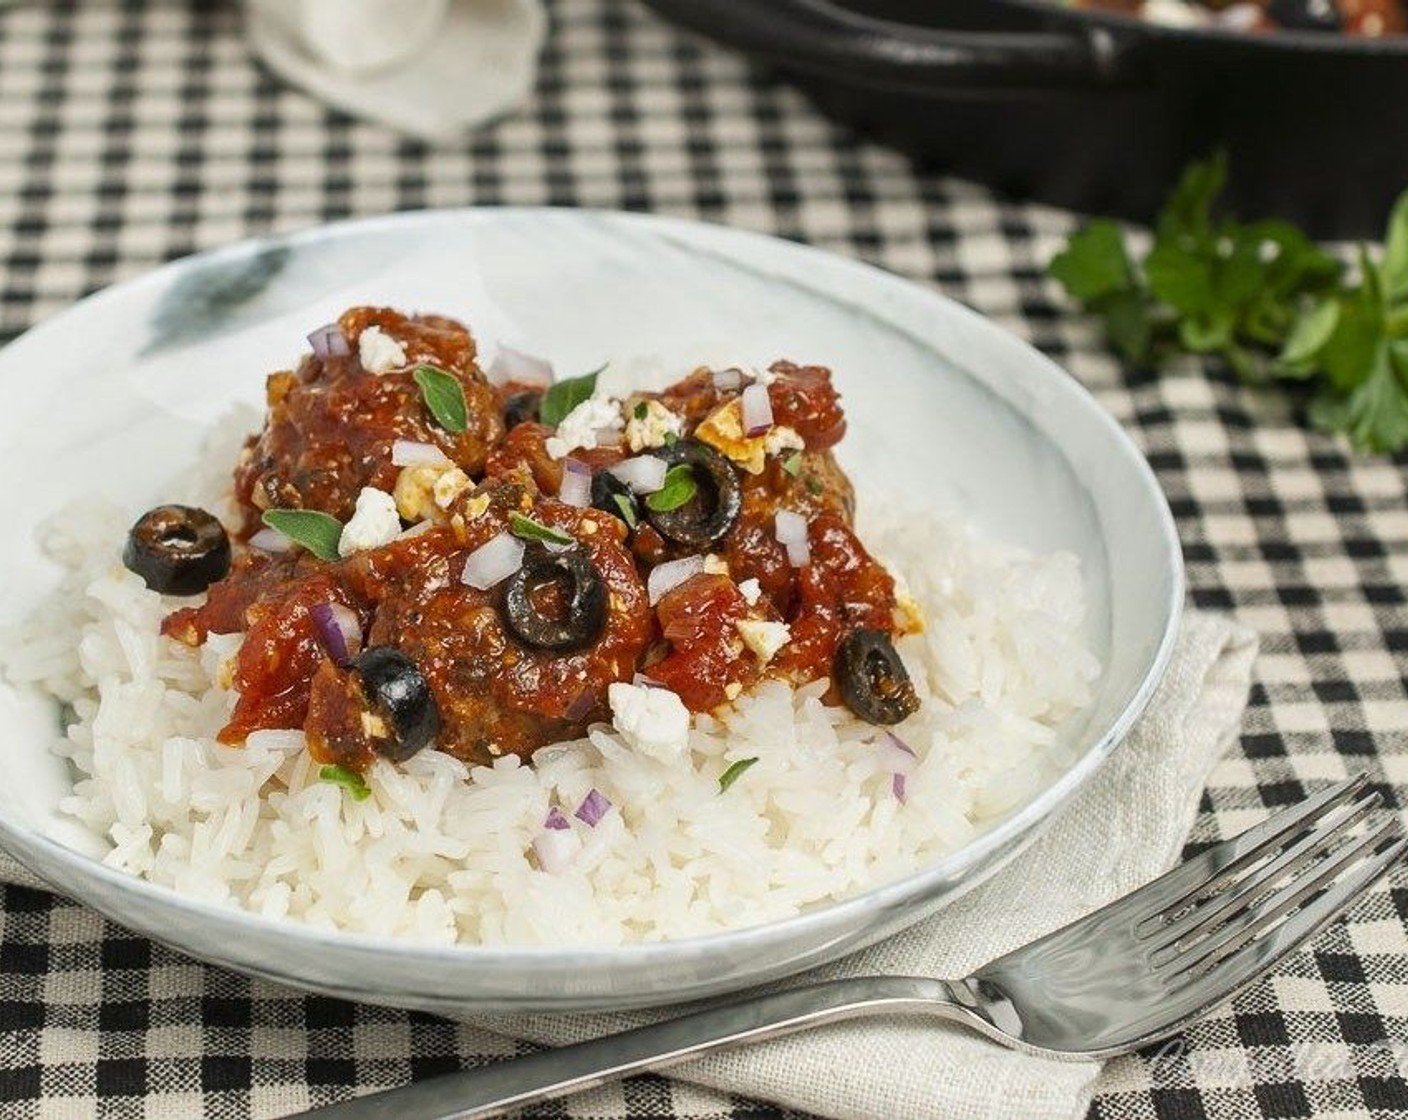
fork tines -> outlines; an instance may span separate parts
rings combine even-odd
[[[1217,970],[1221,982],[1228,970],[1254,975],[1262,963],[1285,952],[1324,925],[1408,849],[1399,820],[1392,816],[1369,819],[1383,800],[1362,775],[1329,789],[1196,857],[1157,884],[1162,888],[1134,932],[1146,945],[1150,967],[1164,978],[1170,989],[1183,987]]]

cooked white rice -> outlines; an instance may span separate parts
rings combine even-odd
[[[1054,729],[1087,702],[1099,667],[1080,641],[1084,591],[1074,556],[1038,557],[978,539],[961,526],[922,518],[865,518],[862,538],[902,576],[925,612],[927,631],[898,643],[922,699],[920,711],[896,730],[920,757],[912,766],[875,728],[819,701],[824,686],[766,683],[717,718],[698,717],[686,761],[669,766],[634,753],[608,727],[594,728],[587,739],[543,749],[531,768],[510,757],[480,768],[427,749],[399,767],[379,761],[367,775],[373,796],[360,803],[316,774],[297,731],[260,732],[238,749],[214,741],[234,699],[220,683],[220,666],[238,650],[239,636],[214,636],[198,651],[158,636],[159,622],[175,606],[122,567],[118,554],[136,510],[89,507],[57,517],[45,533],[45,549],[66,570],[63,585],[31,622],[0,638],[0,667],[11,680],[35,685],[72,708],[73,719],[55,749],[72,762],[76,783],[62,808],[112,845],[105,862],[197,898],[312,925],[433,942],[566,946],[680,938],[782,918],[902,876],[960,847],[1046,786],[1069,764]],[[553,804],[571,819],[568,866],[553,875],[541,869],[532,847]],[[234,443],[210,452],[211,476],[181,498],[220,510]],[[614,807],[593,829],[571,815],[594,786]],[[723,794],[717,779],[733,761],[759,759]],[[908,769],[903,804],[892,789],[895,769]]]

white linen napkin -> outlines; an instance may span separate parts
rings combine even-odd
[[[913,974],[956,977],[1141,885],[1177,861],[1208,773],[1238,735],[1256,649],[1256,635],[1224,618],[1192,611],[1186,616],[1170,666],[1150,706],[1130,736],[1034,844],[992,879],[937,915],[890,940],[806,976],[805,981],[870,974]],[[836,1024],[673,1067],[669,1076],[700,1086],[751,1096],[837,1120],[987,1120],[998,1116],[1012,1120],[1084,1120],[1100,1066],[1095,1063],[1059,1063],[1017,1055],[956,1026],[898,1017]],[[474,1017],[478,1029],[461,1041],[489,1060],[506,1052],[505,1036],[557,1046],[652,1021],[668,1013],[653,1011],[626,1014]],[[40,883],[0,852],[0,880],[42,887]],[[609,1090],[599,1090],[601,1108],[583,1100],[581,1115],[616,1115]]]
[[[530,95],[536,78],[537,58],[548,24],[541,0],[248,0],[247,33],[252,50],[276,74],[336,108],[372,120],[433,143],[453,142],[469,129],[510,112]]]
[[[913,974],[955,978],[1140,886],[1178,861],[1207,775],[1238,735],[1257,645],[1255,634],[1225,618],[1191,611],[1184,622],[1172,662],[1150,706],[1129,737],[1035,843],[992,879],[937,915],[882,944],[806,975],[805,981],[873,974]],[[1056,1062],[1014,1054],[961,1028],[925,1019],[895,1017],[846,1022],[700,1059],[670,1069],[671,1077],[840,1120],[993,1120],[1084,1119],[1100,1065]],[[476,1024],[514,1038],[559,1045],[653,1021],[661,1012],[599,1015],[475,1017]]]

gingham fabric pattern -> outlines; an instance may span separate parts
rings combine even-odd
[[[1284,401],[1190,363],[1156,377],[1122,368],[1103,348],[1094,326],[1067,309],[1041,270],[1074,220],[1070,215],[998,202],[982,190],[928,173],[824,120],[791,87],[663,24],[631,0],[557,0],[536,96],[516,116],[453,147],[431,148],[337,115],[275,81],[248,58],[236,4],[80,2],[9,6],[0,12],[0,334],[6,339],[91,291],[181,255],[255,234],[398,209],[509,202],[645,209],[758,229],[872,261],[966,302],[1050,353],[1095,393],[1148,453],[1180,522],[1193,603],[1231,613],[1263,635],[1243,742],[1213,775],[1191,843],[1207,844],[1330,781],[1365,768],[1395,808],[1408,790],[1408,609],[1408,512],[1402,463],[1360,458],[1297,426]],[[0,891],[0,1117],[268,1117],[508,1055],[511,1045],[430,1017],[307,997],[192,962],[108,924],[80,906],[30,889]],[[1403,870],[1270,978],[1169,1047],[1109,1064],[1091,1115],[1098,1120],[1390,1115],[1408,1112],[1408,875]],[[648,1077],[532,1110],[530,1116],[781,1120],[777,1109]]]

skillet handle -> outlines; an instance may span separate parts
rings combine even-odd
[[[864,15],[826,0],[647,0],[648,4],[669,19],[745,53],[781,67],[833,74],[871,86],[899,91],[920,91],[957,86],[1038,87],[1106,84],[1116,75],[1117,45],[1109,32],[1097,27],[1059,32],[972,32],[909,25]]]

